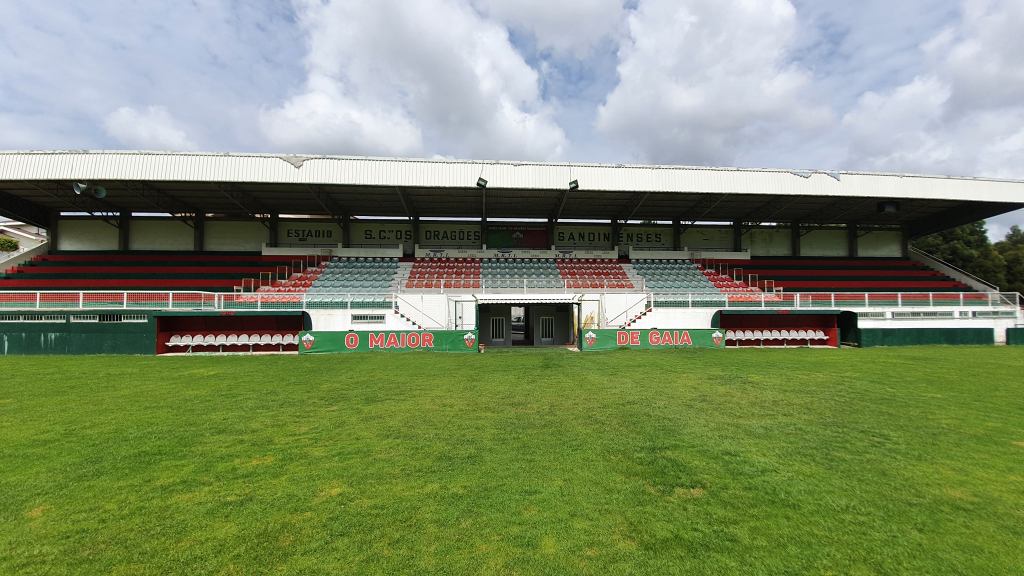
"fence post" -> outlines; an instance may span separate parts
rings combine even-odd
[[[80,292],[79,295],[79,309],[84,309],[84,304],[83,306],[84,298],[84,293]]]
[[[123,292],[123,309],[126,309],[127,307],[127,292]]]
[[[865,308],[869,307],[870,306],[869,301],[869,295],[870,294],[866,293],[864,295],[864,300]]]
[[[831,298],[831,305],[830,307],[834,309],[835,307],[835,293],[832,293],[830,294]]]
[[[902,293],[899,293],[897,294],[898,298],[898,307],[901,308],[902,308]]]
[[[36,309],[40,309],[40,293],[38,292],[36,292],[36,299],[35,297],[36,302],[35,307]]]
[[[929,306],[930,308],[934,307],[933,293],[929,293]]]

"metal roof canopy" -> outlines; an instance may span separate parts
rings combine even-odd
[[[578,294],[528,294],[512,295],[507,293],[498,295],[486,294],[474,294],[474,297],[478,304],[512,304],[516,305],[527,304],[577,304],[581,301],[582,296]]]
[[[481,218],[526,219],[621,221],[636,220],[757,224],[799,222],[805,225],[855,224],[862,227],[902,227],[915,237],[1024,207],[1024,181],[976,178],[864,173],[665,166],[645,166],[241,154],[86,151],[30,152],[0,152],[0,214],[45,227],[54,212],[84,212],[111,219],[113,214],[132,213],[212,214],[253,219],[270,214],[299,214],[330,217]],[[78,180],[107,188],[105,199],[75,194],[71,185]],[[878,212],[878,201],[898,200],[899,212]],[[487,180],[487,188],[476,187],[478,177]],[[579,182],[579,189],[568,189],[572,180]]]

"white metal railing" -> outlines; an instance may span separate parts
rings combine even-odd
[[[401,280],[399,291],[411,293],[467,294],[484,293],[552,293],[556,294],[573,293],[620,293],[645,292],[645,283],[643,279],[601,280],[525,279],[483,280],[479,279],[463,280]],[[407,286],[409,282],[414,283],[412,287]]]
[[[963,293],[942,292],[938,293],[914,292],[873,293],[732,293],[724,294],[654,293],[654,306],[680,308],[693,307],[786,309],[917,308],[981,307],[1018,309],[1020,305],[1020,295],[1016,293],[977,292]]]
[[[96,309],[181,310],[303,310],[330,309],[391,309],[398,298],[404,298],[415,294],[373,293],[227,293],[154,291],[142,292],[98,291],[60,291],[46,292],[0,291],[0,310],[73,310]],[[654,293],[651,297],[655,307],[670,308],[841,309],[884,308],[998,308],[1019,310],[1021,296],[1016,293],[972,293],[775,293],[724,294]],[[601,289],[570,289],[562,287],[556,292],[601,293]],[[492,289],[494,293],[522,294],[520,289]],[[534,293],[543,293],[543,289],[527,289]],[[482,289],[468,291],[482,294]]]
[[[0,310],[101,310],[131,309],[144,310],[285,310],[346,309],[389,309],[393,307],[394,295],[382,293],[309,294],[289,293],[223,293],[148,291],[142,292],[78,291],[30,292],[6,291],[0,293]]]

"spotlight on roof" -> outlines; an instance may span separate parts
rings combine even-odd
[[[485,178],[479,177],[477,181],[476,185],[481,188],[486,188],[488,182]]]
[[[73,183],[73,189],[76,195],[87,194],[99,199],[106,197],[107,193],[106,189],[101,186],[90,186],[88,182],[77,182]]]
[[[897,201],[882,201],[877,203],[877,213],[896,213],[900,211],[900,203]]]
[[[569,182],[569,189],[572,190],[577,190],[579,187],[578,180],[573,180]]]

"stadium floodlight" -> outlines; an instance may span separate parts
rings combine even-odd
[[[485,178],[479,177],[477,181],[476,185],[481,188],[486,188],[488,182]]]
[[[569,189],[572,190],[577,190],[579,187],[578,180],[573,180],[569,182]]]

